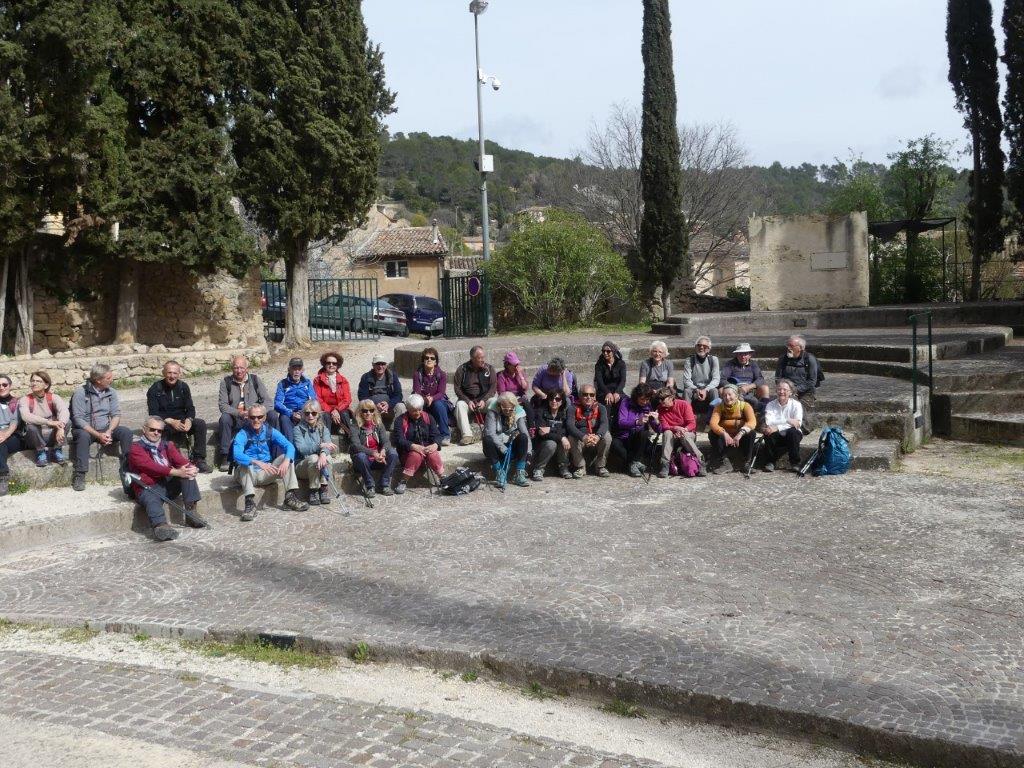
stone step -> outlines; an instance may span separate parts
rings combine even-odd
[[[950,420],[950,435],[952,439],[970,442],[992,443],[1006,445],[1024,446],[1024,413],[999,413],[973,412],[971,413],[953,414]]]
[[[951,431],[951,418],[954,414],[975,412],[996,413],[1024,413],[1024,388],[1013,390],[982,390],[963,392],[953,392],[933,393],[932,400],[933,433],[948,436]]]

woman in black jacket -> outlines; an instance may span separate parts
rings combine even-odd
[[[594,382],[597,393],[598,402],[604,404],[608,414],[609,424],[616,425],[619,404],[624,395],[627,373],[627,367],[617,346],[610,341],[605,341],[595,366]]]
[[[557,454],[560,476],[566,479],[572,479],[572,474],[569,468],[569,456],[570,444],[568,436],[567,416],[568,410],[565,393],[560,388],[546,391],[546,400],[541,403],[534,412],[533,423],[535,429],[534,444],[534,460],[532,477],[533,481],[541,481],[546,467],[552,458]]]
[[[373,400],[365,399],[356,404],[356,415],[350,431],[352,464],[357,473],[365,496],[371,498],[375,495],[377,487],[374,478],[374,469],[382,470],[379,486],[380,492],[387,496],[393,495],[394,491],[391,486],[392,477],[399,462],[398,452],[391,445],[388,433],[381,422],[379,410]]]

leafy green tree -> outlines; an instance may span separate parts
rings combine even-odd
[[[990,0],[949,0],[947,18],[947,39],[949,59],[949,78],[955,94],[957,108],[964,116],[965,127],[971,135],[973,164],[968,212],[972,250],[972,278],[969,296],[972,301],[980,297],[981,265],[1003,246],[1003,204],[1004,156],[1000,144],[1002,132],[1002,117],[999,107],[999,86],[996,48]]]
[[[346,231],[359,224],[376,193],[382,116],[392,109],[394,95],[385,88],[380,49],[368,42],[359,0],[339,0],[329,3],[312,0],[273,1],[233,0],[243,21],[241,39],[245,49],[237,64],[232,107],[234,121],[230,132],[238,168],[237,190],[247,209],[270,238],[270,252],[285,261],[289,295],[284,340],[287,344],[309,343],[308,304],[309,245],[321,239],[340,240]]]
[[[578,215],[552,208],[544,222],[522,221],[506,243],[495,253],[487,266],[499,314],[513,317],[515,325],[536,324],[548,328],[567,323],[587,323],[607,312],[611,298],[626,300],[632,297],[633,285],[622,257],[616,253],[603,232]],[[505,312],[500,311],[503,302],[506,306]]]
[[[679,279],[692,291],[692,269],[687,255],[688,243],[686,223],[682,208],[682,180],[679,137],[676,118],[677,102],[673,66],[669,0],[644,0],[642,52],[644,75],[642,110],[642,153],[640,165],[640,180],[643,198],[640,249],[632,253],[630,267],[645,299],[653,298],[655,293],[660,293],[663,317],[671,313],[670,296]]]
[[[1007,69],[1007,87],[1003,103],[1005,131],[1009,146],[1006,172],[1008,196],[1013,208],[1013,224],[1019,236],[1024,240],[1024,0],[1005,0],[1002,21],[1005,38],[1003,61]]]

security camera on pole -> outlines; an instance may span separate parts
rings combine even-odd
[[[474,164],[481,176],[482,242],[482,253],[484,262],[489,261],[490,255],[489,228],[489,216],[487,190],[487,174],[494,171],[494,157],[486,154],[483,127],[482,98],[482,88],[488,81],[496,92],[501,88],[501,81],[496,77],[486,75],[480,65],[479,24],[479,16],[486,11],[489,4],[488,0],[472,0],[468,8],[474,16],[474,26],[476,57],[479,144],[479,155]],[[487,295],[487,329],[489,334],[493,329],[493,320],[489,296]]]

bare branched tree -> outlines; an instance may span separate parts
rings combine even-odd
[[[752,202],[753,170],[747,166],[747,153],[732,123],[684,125],[680,130],[684,212],[688,222],[695,283],[699,290],[710,291],[719,283],[732,281],[733,264],[745,245],[744,233]],[[626,104],[615,104],[605,123],[591,127],[583,159],[592,169],[584,170],[574,184],[572,207],[602,229],[622,253],[638,247],[642,207],[639,173],[641,146],[639,110]],[[715,278],[719,268],[723,277]]]

